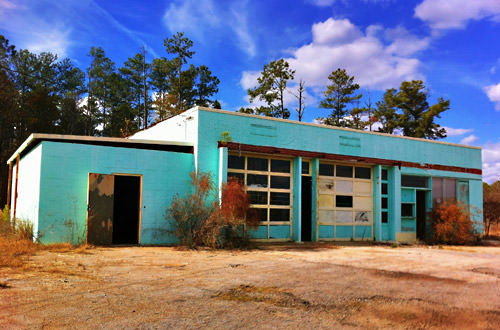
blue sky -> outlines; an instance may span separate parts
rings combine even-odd
[[[233,110],[249,104],[245,89],[252,87],[264,63],[284,57],[296,71],[296,78],[306,81],[307,91],[305,122],[328,114],[317,107],[329,73],[338,67],[345,68],[362,87],[362,92],[376,102],[386,88],[398,87],[402,80],[422,79],[429,89],[431,101],[441,96],[450,99],[451,107],[438,122],[448,129],[446,141],[483,147],[484,179],[491,182],[500,178],[500,0],[421,0],[415,1],[377,0],[231,1],[199,0],[175,1],[120,1],[74,0],[54,1],[0,0],[0,32],[19,48],[26,48],[34,52],[50,51],[71,59],[84,70],[89,64],[88,52],[91,46],[102,46],[110,58],[119,66],[146,45],[148,59],[166,55],[162,40],[178,31],[183,31],[195,42],[193,64],[206,64],[221,80],[218,97],[224,109]],[[291,93],[286,101],[292,110],[295,106],[295,101]]]

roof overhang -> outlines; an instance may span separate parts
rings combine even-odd
[[[180,152],[183,153],[193,153],[193,144],[189,142],[177,141],[161,141],[153,140],[131,139],[111,137],[99,137],[72,135],[44,134],[32,133],[6,162],[8,164],[15,160],[18,156],[22,156],[27,153],[42,141],[47,141],[67,143],[84,144],[129,148],[154,150]]]

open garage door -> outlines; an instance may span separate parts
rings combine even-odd
[[[140,195],[141,189],[141,176],[116,175],[89,173],[88,196],[87,231],[87,243],[95,245],[128,244],[138,244],[139,240]]]

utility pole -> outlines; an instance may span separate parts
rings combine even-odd
[[[144,123],[143,127],[145,130],[148,126],[148,117],[147,98],[148,100],[147,93],[146,74],[146,62],[145,58],[146,54],[145,47],[143,44],[143,78],[144,96],[143,94],[144,100]]]

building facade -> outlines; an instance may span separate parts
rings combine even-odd
[[[477,231],[482,233],[482,185],[480,148],[399,136],[312,124],[196,107],[125,139],[88,138],[46,135],[29,139],[10,159],[12,178],[18,172],[17,180],[12,180],[10,205],[16,216],[34,221],[43,242],[75,241],[75,237],[96,244],[164,244],[175,243],[170,222],[165,212],[176,194],[184,194],[188,188],[189,173],[194,170],[211,173],[219,187],[231,176],[246,184],[252,207],[261,220],[259,228],[248,233],[253,239],[278,241],[367,240],[411,242],[428,239],[432,234],[431,207],[447,199],[457,199],[469,208]],[[127,214],[134,214],[133,220],[125,220]]]

